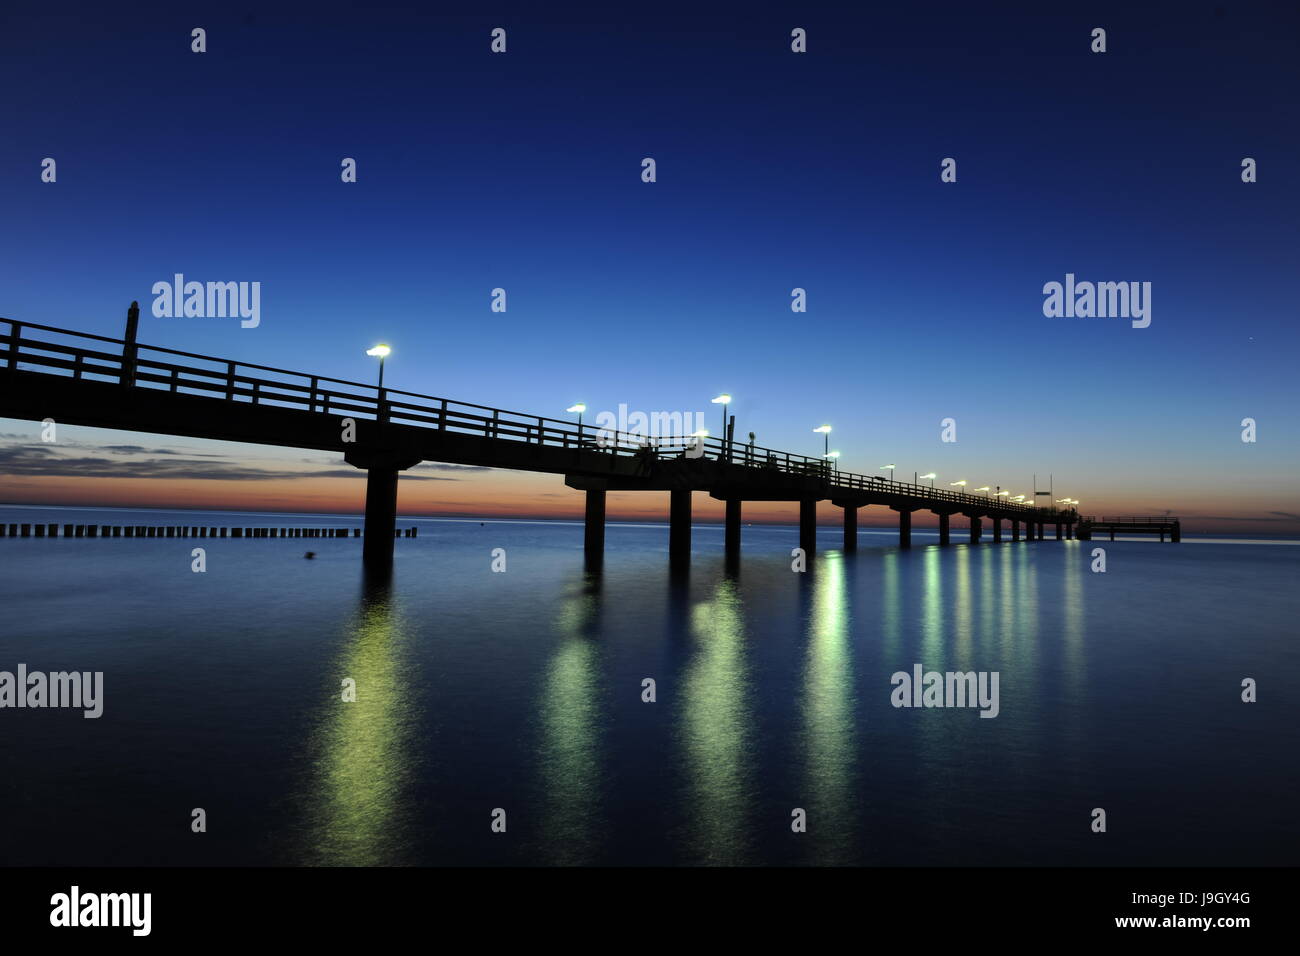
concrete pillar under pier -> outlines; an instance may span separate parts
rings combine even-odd
[[[584,537],[584,555],[588,565],[599,565],[603,560],[606,511],[606,489],[590,488],[586,490]]]
[[[816,553],[816,499],[801,499],[800,504],[799,527],[799,547],[804,551],[806,558],[810,558]]]
[[[742,503],[739,499],[728,499],[725,503],[725,529],[724,533],[725,555],[734,558],[740,554],[741,539]]]
[[[1001,519],[997,517],[992,518],[993,539],[994,543],[1000,543],[1002,539],[1001,526]]]
[[[970,544],[979,544],[982,530],[982,523],[980,518],[973,516],[970,520]]]
[[[858,506],[845,506],[843,517],[843,532],[844,536],[843,551],[848,552],[856,552],[857,546]]]
[[[397,501],[398,472],[396,468],[372,467],[367,470],[365,517],[365,533],[363,539],[363,560],[365,564],[375,566],[390,564],[392,560]]]
[[[1037,540],[1044,540],[1045,530],[1045,522],[1037,522]]]
[[[899,548],[910,548],[911,544],[911,511],[907,510],[896,509],[899,515]]]
[[[355,467],[367,469],[367,478],[363,546],[363,562],[370,567],[387,567],[392,563],[394,541],[396,534],[396,516],[399,472],[419,463],[420,459],[393,452],[357,449],[345,453],[345,461]]]
[[[1011,519],[1010,523],[1011,527],[1012,541],[1019,541],[1020,537],[1020,521],[1017,519]]]
[[[1063,535],[1063,528],[1061,522],[1057,522],[1055,525],[1055,536],[1056,540],[1061,540]]]
[[[950,516],[945,513],[939,515],[939,529],[940,545],[948,545],[950,542]]]
[[[687,490],[671,490],[670,495],[670,527],[669,544],[670,562],[679,565],[688,564],[691,550],[691,492]]]

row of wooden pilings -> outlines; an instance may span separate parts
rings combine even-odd
[[[691,548],[691,491],[674,489],[670,494],[669,523],[669,560],[677,564],[688,562]],[[597,563],[603,558],[605,522],[605,491],[601,489],[586,489],[586,504],[584,547],[588,562]],[[1022,524],[1026,541],[1044,540],[1048,524],[1054,525],[1056,540],[1074,538],[1074,521],[1042,519],[1026,516],[1022,518],[1009,518],[1011,540],[1020,541]],[[740,551],[742,516],[742,500],[725,499],[724,550],[728,559],[738,558]],[[799,501],[799,546],[809,558],[816,550],[816,499]],[[856,551],[858,542],[858,505],[839,505],[843,510],[843,551]],[[911,547],[911,510],[892,508],[899,513],[899,547]],[[939,545],[950,545],[950,513],[939,512]],[[984,517],[971,517],[969,535],[970,544],[979,544],[983,536]],[[992,541],[1000,544],[1003,539],[1002,517],[992,517]]]
[[[63,524],[61,536],[65,538],[221,538],[247,539],[260,538],[362,538],[362,528],[235,528],[200,526],[124,526]],[[0,537],[55,537],[59,537],[60,525],[56,523],[43,524],[11,523],[7,525],[0,523]],[[405,529],[394,529],[394,537],[417,538],[418,528],[412,527]]]

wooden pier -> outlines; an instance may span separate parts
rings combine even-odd
[[[810,559],[816,551],[816,503],[827,500],[843,510],[844,550],[856,550],[860,508],[878,506],[896,512],[900,547],[910,547],[913,512],[938,515],[941,545],[949,545],[952,516],[970,519],[970,544],[979,544],[987,527],[995,544],[1003,543],[1003,521],[1009,525],[1011,541],[1042,541],[1048,524],[1054,526],[1056,540],[1073,538],[1078,515],[1073,509],[1041,508],[1003,496],[975,494],[839,470],[831,460],[735,442],[732,435],[648,437],[604,430],[551,418],[138,343],[139,306],[133,302],[122,340],[0,318],[0,416],[196,438],[333,451],[367,474],[363,559],[369,566],[391,564],[399,473],[425,461],[556,474],[586,497],[585,555],[594,566],[603,556],[606,494],[613,490],[669,493],[669,554],[674,565],[690,559],[692,492],[703,492],[725,503],[727,555],[739,555],[744,501],[785,501],[799,504],[799,544]]]

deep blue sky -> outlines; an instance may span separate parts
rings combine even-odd
[[[1056,472],[1058,489],[1107,511],[1164,506],[1205,513],[1300,511],[1300,428],[1296,427],[1298,97],[1295,5],[1184,3],[1135,12],[1123,5],[963,5],[722,7],[522,5],[479,13],[463,7],[197,5],[8,7],[1,20],[0,316],[118,335],[130,299],[143,304],[145,342],[362,380],[375,374],[365,346],[391,341],[390,385],[558,417],[576,399],[598,409],[705,410],[719,389],[733,392],[739,432],[757,430],[760,444],[818,453],[814,424],[832,421],[845,467],[872,472],[881,464],[1027,489],[1030,474]],[[152,319],[150,286],[178,271],[195,280],[260,280],[262,326],[244,331],[234,319]],[[1152,281],[1153,325],[1140,331],[1119,319],[1045,319],[1040,288],[1069,271],[1083,279]],[[1260,421],[1257,446],[1238,441],[1243,416]],[[508,29],[509,53],[489,54],[489,31]],[[808,54],[788,51],[793,26],[809,30]],[[359,183],[338,181],[343,156],[358,159]],[[957,419],[958,443],[939,443],[939,419]],[[208,29],[208,53],[189,52],[191,27]],[[1259,160],[1259,183],[1240,183],[1242,157]],[[789,312],[792,287],[808,289],[809,313]],[[1089,32],[1107,28],[1109,53],[1089,53]],[[957,158],[959,182],[940,184],[939,161]],[[43,157],[58,159],[58,184],[38,181]],[[507,289],[509,312],[489,312],[490,289]],[[639,181],[643,156],[658,160],[658,183]]]

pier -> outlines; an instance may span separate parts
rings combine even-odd
[[[123,430],[336,452],[367,475],[363,553],[367,565],[391,564],[396,527],[397,483],[401,472],[425,460],[562,475],[567,486],[585,495],[585,550],[588,563],[598,566],[603,556],[606,496],[609,491],[648,491],[669,493],[669,556],[675,566],[690,561],[692,493],[703,492],[725,504],[725,548],[729,559],[739,556],[744,502],[789,501],[799,505],[799,545],[810,560],[816,552],[816,504],[828,500],[843,511],[843,549],[855,551],[861,509],[874,506],[896,512],[899,546],[910,547],[912,514],[923,511],[938,515],[940,545],[950,545],[952,517],[969,519],[969,543],[981,544],[987,524],[993,543],[1002,543],[1004,522],[1013,541],[1040,542],[1051,525],[1057,540],[1073,537],[1080,520],[1076,512],[837,470],[834,461],[733,442],[730,436],[681,437],[648,441],[644,436],[599,430],[579,423],[138,343],[138,305],[131,304],[124,338],[119,339],[0,318],[0,416]]]

